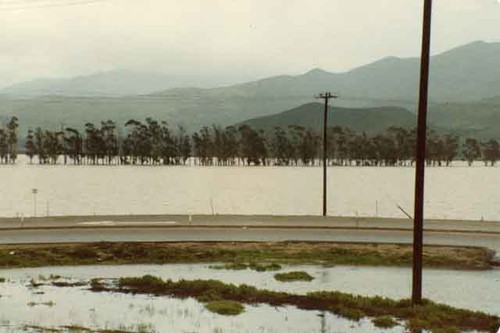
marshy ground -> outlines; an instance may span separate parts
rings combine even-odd
[[[94,265],[97,269],[111,265],[203,263],[208,271],[242,270],[256,274],[265,274],[269,280],[292,281],[303,280],[300,282],[275,282],[283,284],[303,283],[319,277],[293,268],[302,265],[312,265],[326,267],[339,265],[407,267],[411,265],[412,249],[410,245],[312,242],[222,242],[101,243],[77,244],[0,245],[0,268]],[[221,316],[241,316],[248,311],[255,312],[255,306],[293,307],[300,311],[320,311],[354,322],[368,321],[372,327],[382,329],[394,327],[409,329],[423,329],[430,332],[459,332],[473,329],[483,332],[495,332],[500,324],[498,316],[481,312],[460,309],[426,300],[421,306],[413,307],[408,300],[397,300],[375,296],[363,296],[335,291],[312,291],[305,293],[263,289],[259,286],[238,285],[216,280],[183,280],[173,281],[155,276],[92,279],[76,280],[66,280],[55,274],[30,281],[32,290],[47,287],[67,290],[69,295],[75,291],[82,292],[92,290],[104,296],[109,291],[126,294],[133,298],[141,296],[164,298],[195,299],[207,310]],[[492,251],[477,247],[425,246],[424,263],[427,268],[445,268],[457,270],[491,270]],[[76,325],[54,328],[32,327],[27,331],[41,332],[154,332],[154,329],[134,327],[119,329],[91,329]],[[33,301],[32,308],[48,307],[50,300]],[[0,282],[13,283],[2,277],[0,272]],[[57,302],[53,304],[54,309],[58,306]]]
[[[398,266],[403,267],[412,265],[412,245],[401,244],[332,243],[328,242],[163,242],[148,243],[128,242],[116,243],[100,242],[83,244],[76,243],[60,244],[14,245],[0,245],[0,268],[103,264],[130,264],[147,263],[151,264],[216,262],[249,264],[253,262],[266,263],[282,263],[340,265]],[[424,246],[424,266],[430,268],[444,268],[474,270],[492,269],[494,252],[485,248],[478,247]]]

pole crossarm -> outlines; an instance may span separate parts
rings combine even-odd
[[[318,95],[314,97],[317,99],[325,99],[338,98],[338,96],[336,95],[331,94],[330,92],[325,92],[327,93],[321,93]]]

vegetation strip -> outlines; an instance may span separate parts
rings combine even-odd
[[[117,286],[107,287],[100,285],[96,288],[92,288],[93,292],[108,291],[138,294],[147,294],[185,298],[192,297],[202,302],[225,301],[231,301],[252,304],[268,304],[272,306],[295,306],[301,309],[310,310],[329,311],[340,316],[356,321],[366,317],[375,317],[378,325],[382,326],[391,324],[387,316],[398,318],[406,322],[407,327],[414,329],[420,328],[436,332],[451,332],[473,330],[478,330],[484,332],[495,332],[500,324],[500,318],[480,312],[460,309],[426,300],[419,306],[413,306],[410,300],[403,300],[397,301],[386,298],[357,296],[335,291],[311,292],[305,295],[299,295],[258,289],[244,284],[239,286],[228,284],[215,280],[195,280],[191,281],[181,280],[176,282],[169,280],[165,281],[159,278],[149,275],[137,278],[119,278]]]
[[[145,243],[127,242],[117,243],[101,242],[99,243],[8,245],[0,245],[0,268],[109,264],[146,264],[189,263],[247,263],[251,262],[264,263],[316,264],[335,265],[401,266],[406,268],[412,264],[412,246],[407,244],[375,244],[353,243],[311,242],[179,242]],[[424,246],[424,267],[476,270],[491,269],[494,252],[485,248],[473,247]]]
[[[81,326],[74,325],[68,326],[63,326],[52,328],[45,327],[32,325],[26,325],[19,328],[22,332],[43,333],[135,333],[150,332],[150,330],[144,329],[144,330],[139,327],[138,326],[139,330],[117,329],[93,329]]]
[[[253,270],[260,272],[269,271],[276,271],[281,269],[281,265],[274,263],[265,264],[252,262],[247,263],[232,262],[234,263],[228,263],[221,265],[212,265],[208,268],[219,270],[244,270],[248,269]]]

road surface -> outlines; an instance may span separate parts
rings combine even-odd
[[[0,230],[22,228],[62,228],[85,227],[94,228],[104,226],[116,226],[120,227],[141,226],[183,227],[196,226],[240,227],[245,226],[249,227],[310,228],[360,228],[383,229],[396,229],[411,230],[414,222],[407,218],[345,217],[297,216],[283,216],[261,215],[247,216],[237,215],[118,215],[116,216],[75,216],[41,217],[35,219],[7,218],[0,218]],[[500,233],[500,221],[475,221],[453,220],[433,220],[427,219],[424,224],[425,230],[431,230]]]
[[[156,227],[140,228],[129,227],[125,228],[98,228],[66,229],[0,230],[0,244],[45,243],[117,241],[249,241],[324,241],[347,242],[392,243],[412,243],[412,232],[399,230],[329,229],[295,229],[236,227],[232,228],[205,227],[201,228],[194,227],[186,228],[178,227],[174,228]],[[474,233],[432,232],[426,231],[424,237],[424,244],[445,245],[476,246],[487,247],[500,253],[500,234]]]

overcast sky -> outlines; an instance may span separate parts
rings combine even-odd
[[[34,78],[70,76],[114,69],[150,70],[179,75],[215,76],[222,82],[236,82],[280,74],[299,74],[316,67],[335,72],[342,71],[391,55],[402,57],[418,56],[420,45],[422,0],[104,0],[100,1],[70,0],[0,0],[0,86]],[[438,53],[459,45],[478,40],[500,43],[500,0],[435,0],[432,53]]]

